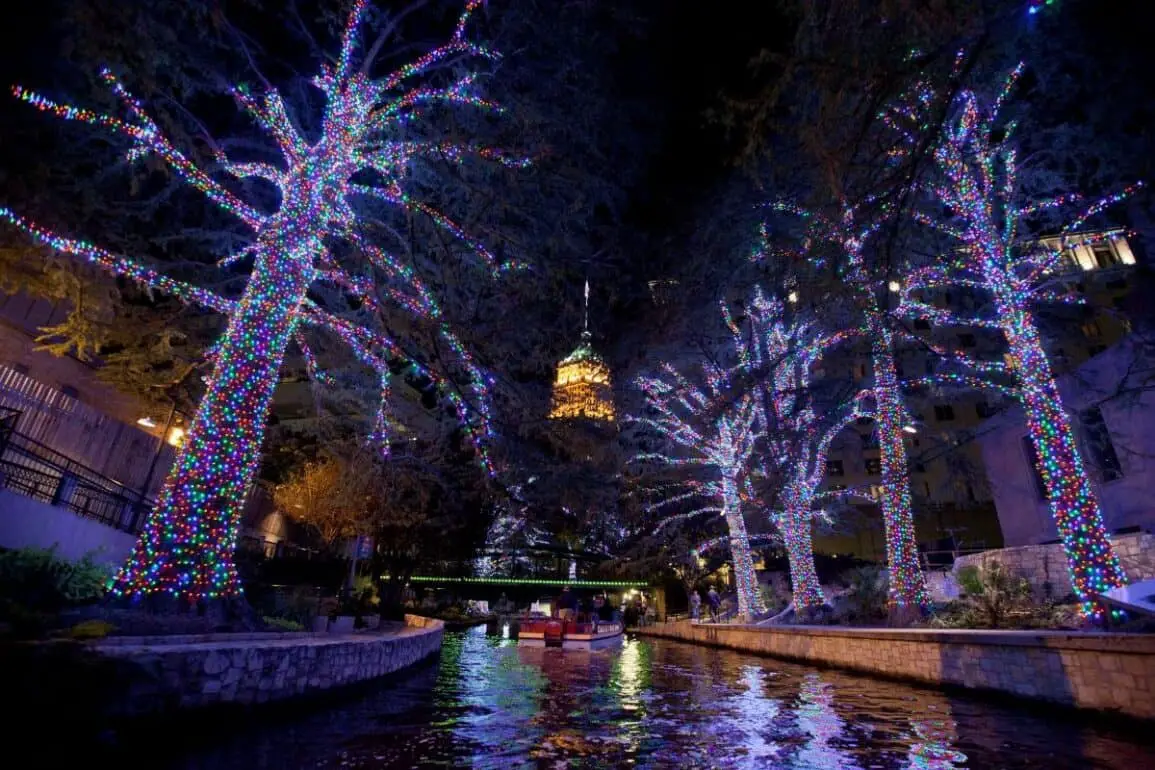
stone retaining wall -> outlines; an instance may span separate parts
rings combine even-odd
[[[372,680],[414,664],[439,651],[444,627],[441,621],[407,615],[404,624],[396,623],[391,628],[340,635],[324,633],[232,634],[111,638],[91,645],[92,649],[121,668],[124,686],[110,709],[113,716],[138,716],[224,704],[248,705],[284,700]]]
[[[1035,595],[1041,599],[1051,598],[1062,599],[1073,593],[1066,557],[1061,544],[1054,544],[1021,546],[987,551],[958,558],[955,562],[954,571],[966,565],[980,566],[992,562],[1000,563],[1013,573],[1027,579]],[[1112,543],[1123,565],[1128,578],[1131,582],[1155,578],[1155,534],[1144,532],[1111,536]]]
[[[636,628],[638,635],[663,637],[935,685],[951,685],[1005,693],[1063,705],[1117,712],[1142,719],[1155,719],[1155,636],[1131,634],[1090,634],[1055,632],[865,629],[793,626],[772,627],[695,624],[686,621]]]

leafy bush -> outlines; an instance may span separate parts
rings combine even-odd
[[[788,590],[782,591],[774,582],[760,586],[760,591],[762,600],[768,612],[772,614],[779,612],[787,606],[792,599],[792,593]]]
[[[79,622],[68,630],[68,637],[75,640],[87,640],[104,638],[117,628],[111,622],[95,619]]]
[[[89,555],[75,562],[57,557],[55,549],[25,548],[0,552],[0,596],[7,602],[35,612],[57,612],[65,607],[94,602],[103,597],[111,576],[108,567],[98,563]]]
[[[1021,609],[1028,604],[1031,596],[1030,586],[1027,580],[1012,573],[998,562],[992,562],[981,567],[972,565],[961,568],[957,574],[959,584],[965,594],[964,601],[974,614],[978,623],[985,627],[998,628],[1004,624],[1009,613]]]
[[[839,576],[847,589],[839,596],[837,614],[839,620],[852,623],[862,623],[878,621],[886,617],[888,607],[887,578],[885,570],[877,566],[870,565],[853,568]]]
[[[271,630],[291,632],[300,631],[304,631],[304,626],[298,622],[284,617],[264,616],[262,619],[266,626]]]

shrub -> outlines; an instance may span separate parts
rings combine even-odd
[[[75,562],[57,557],[54,549],[24,548],[0,552],[0,594],[7,602],[34,612],[56,612],[67,607],[94,602],[103,597],[110,579],[110,572],[106,566],[96,562],[90,554]]]
[[[886,571],[880,567],[870,565],[854,568],[842,574],[841,579],[846,584],[846,589],[839,597],[837,615],[840,620],[855,623],[875,622],[886,617],[888,597]]]
[[[75,640],[87,640],[104,638],[117,628],[115,625],[109,622],[97,619],[79,622],[68,630],[68,637]]]
[[[300,623],[289,618],[270,616],[264,616],[262,619],[266,626],[271,630],[291,632],[300,631],[304,631],[304,626]]]
[[[965,594],[964,601],[974,614],[978,623],[986,627],[997,628],[1004,624],[1010,613],[1027,605],[1031,596],[1029,581],[1012,573],[998,562],[992,562],[980,567],[971,565],[961,568],[957,574],[959,584]]]

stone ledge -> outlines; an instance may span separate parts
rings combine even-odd
[[[89,644],[88,648],[106,660],[117,662],[122,668],[122,687],[107,708],[113,717],[151,716],[174,711],[229,704],[246,705],[282,701],[364,682],[393,673],[424,659],[440,650],[444,625],[439,621],[407,615],[405,627],[376,632],[367,631],[341,635],[309,633],[183,635],[172,637],[128,637]]]
[[[1142,654],[1155,656],[1155,635],[1131,633],[1081,633],[1065,631],[1021,631],[974,629],[901,629],[790,625],[775,626],[737,625],[718,626],[710,624],[697,624],[698,628],[709,629],[720,628],[759,633],[770,631],[779,634],[798,634],[810,637],[840,637],[862,639],[980,645],[1017,646]]]
[[[1067,632],[1040,632],[834,628],[822,626],[731,626],[682,622],[635,628],[638,635],[668,638],[939,686],[947,685],[1001,693],[1062,705],[1112,712],[1140,719],[1155,720],[1155,637],[1135,634],[1074,634]]]

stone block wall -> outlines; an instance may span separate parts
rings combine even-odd
[[[386,630],[337,635],[323,633],[241,634],[212,634],[200,636],[140,637],[113,638],[91,645],[97,653],[120,664],[125,686],[108,709],[113,717],[131,717],[225,704],[246,705],[285,700],[371,680],[414,664],[440,651],[443,629],[442,622],[406,615],[406,623]]]
[[[934,685],[950,685],[1004,693],[1069,706],[1116,712],[1141,719],[1155,719],[1155,636],[1144,635],[1050,632],[868,629],[794,626],[777,627],[694,624],[685,621],[637,628],[638,635],[666,637],[701,644]]]
[[[1066,559],[1061,543],[1042,545],[1032,545],[992,550],[961,557],[955,561],[954,572],[966,565],[980,566],[994,562],[999,563],[1014,573],[1027,579],[1037,597],[1041,599],[1049,598],[1062,599],[1073,594]],[[1155,533],[1139,532],[1112,536],[1112,542],[1123,564],[1129,580],[1134,581],[1155,578]]]

